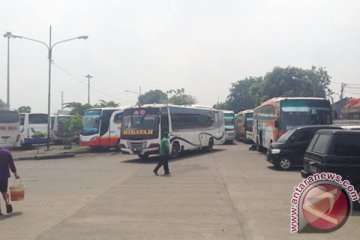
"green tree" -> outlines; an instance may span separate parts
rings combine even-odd
[[[119,104],[114,102],[115,101],[108,101],[108,102],[104,100],[100,100],[100,102],[94,105],[94,107],[99,108],[112,107],[117,108],[115,107],[119,107]]]
[[[185,94],[185,89],[183,88],[180,89],[170,90],[167,91],[168,96],[171,95],[173,96],[167,98],[169,99],[165,102],[167,103],[177,105],[189,105],[194,104],[197,102],[195,97],[192,96],[188,94]]]
[[[250,109],[255,107],[258,101],[256,98],[259,94],[260,96],[262,91],[261,86],[262,78],[250,77],[243,80],[239,80],[238,82],[232,84],[232,86],[230,90],[230,94],[229,94],[225,103],[226,109],[232,110],[236,113],[243,110]],[[251,95],[252,92],[255,95]]]
[[[68,108],[71,109],[70,115],[75,115],[79,114],[79,115],[83,116],[85,111],[88,109],[92,108],[92,105],[86,104],[84,104],[84,105],[78,102],[69,102],[71,103],[66,103],[64,104],[64,108]]]
[[[147,92],[139,97],[139,102],[141,105],[144,104],[164,103],[165,102],[169,99],[168,98],[167,94],[161,91],[161,90],[155,89],[157,90],[151,90]]]
[[[263,97],[265,100],[274,97],[330,97],[332,93],[329,87],[331,78],[327,72],[324,68],[317,68],[313,66],[310,70],[306,70],[294,67],[280,68],[282,67],[275,67],[272,72],[266,74],[264,78],[263,87]]]
[[[21,113],[31,113],[31,107],[29,106],[21,106],[18,108],[18,112]]]
[[[76,133],[79,133],[81,129],[82,125],[82,122],[83,116],[79,114],[75,114],[77,115],[73,115],[75,116],[71,118],[69,122],[68,129]]]

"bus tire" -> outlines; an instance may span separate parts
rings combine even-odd
[[[211,139],[210,137],[209,142],[207,149],[209,152],[213,151],[214,141],[212,137]]]
[[[139,158],[142,160],[147,160],[149,156],[149,154],[147,153],[143,154],[138,154]]]
[[[175,158],[179,156],[181,149],[180,151],[180,146],[178,142],[174,142],[172,145],[171,152],[171,158]]]
[[[282,170],[290,170],[292,167],[292,163],[291,158],[290,158],[286,156],[282,157],[281,157],[277,164],[277,167]]]

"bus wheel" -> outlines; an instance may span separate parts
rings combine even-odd
[[[171,157],[174,158],[178,157],[178,156],[180,153],[180,146],[178,142],[174,142],[176,143],[173,143],[171,151]]]
[[[147,160],[149,156],[149,154],[147,153],[143,154],[138,154],[139,158],[142,160]]]
[[[282,170],[287,170],[291,169],[292,165],[291,160],[290,158],[285,156],[286,157],[281,157],[281,158],[278,163],[277,166]]]
[[[207,149],[209,152],[213,151],[214,142],[213,138],[210,138],[209,143]]]

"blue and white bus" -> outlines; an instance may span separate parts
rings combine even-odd
[[[48,121],[48,114],[42,113],[20,113],[20,142],[21,146],[30,146],[34,144],[38,144],[47,143],[48,141],[47,131]]]

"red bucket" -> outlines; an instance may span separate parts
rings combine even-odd
[[[19,201],[24,199],[25,192],[25,188],[23,184],[21,183],[21,179],[20,182],[16,184],[16,182],[15,180],[13,185],[9,187],[10,191],[10,195],[11,201]]]

